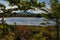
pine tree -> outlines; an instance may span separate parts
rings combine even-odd
[[[48,13],[49,14],[44,16],[44,17],[48,17],[47,18],[56,22],[56,26],[55,24],[56,28],[56,40],[60,39],[59,38],[59,28],[60,20],[59,22],[60,16],[60,2],[59,4],[58,0],[50,0],[50,7],[49,11],[44,9],[41,9],[44,11]]]

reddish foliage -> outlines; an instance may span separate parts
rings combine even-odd
[[[22,26],[18,26],[18,31],[22,33],[28,32],[27,31],[27,30],[25,26],[21,25]]]

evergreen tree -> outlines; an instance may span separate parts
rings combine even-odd
[[[49,14],[44,16],[44,17],[48,17],[47,18],[56,22],[56,26],[55,24],[56,28],[56,40],[60,39],[59,38],[59,28],[60,20],[59,22],[60,16],[60,2],[59,4],[58,0],[50,0],[50,7],[49,11],[44,9],[40,9],[48,13]]]

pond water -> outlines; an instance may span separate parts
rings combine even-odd
[[[12,25],[16,22],[17,25],[30,25],[41,26],[43,24],[40,24],[44,21],[42,20],[46,18],[44,18],[40,17],[42,18],[30,17],[10,17],[8,18],[4,18],[5,22],[6,23],[10,25]],[[49,22],[51,23],[49,25],[51,25],[55,23],[54,21],[50,20]],[[1,21],[1,17],[0,19]],[[49,24],[45,24],[47,25]]]

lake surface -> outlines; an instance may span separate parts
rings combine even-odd
[[[40,17],[42,18],[30,17],[11,17],[9,18],[4,18],[5,22],[6,23],[10,25],[12,25],[16,22],[17,25],[30,25],[41,26],[43,24],[40,24],[44,21],[42,20],[46,18],[44,18]],[[53,25],[55,22],[51,20],[49,22],[51,23],[49,25]],[[1,21],[1,17],[0,19]],[[49,24],[45,24],[47,25]]]

